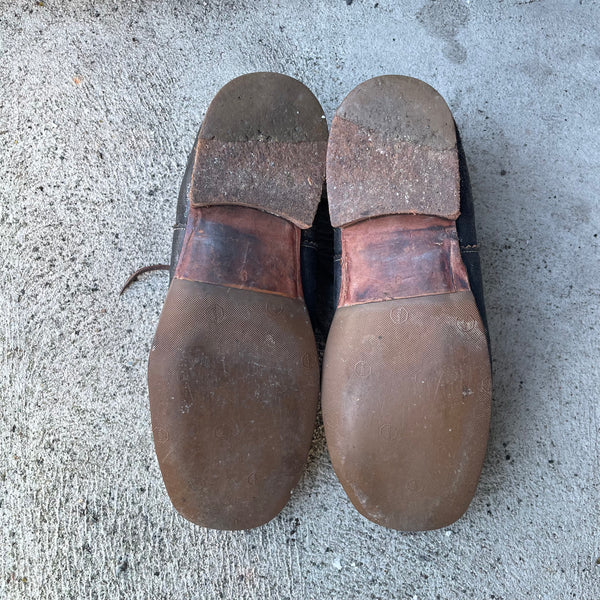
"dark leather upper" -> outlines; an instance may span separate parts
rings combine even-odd
[[[472,194],[469,175],[464,150],[458,128],[456,128],[456,132],[459,160],[461,213],[456,222],[457,231],[461,250],[461,256],[467,270],[470,286],[476,302],[477,307],[481,316],[489,343],[489,337],[483,291],[483,284],[477,238]]]
[[[170,281],[173,279],[181,251],[185,234],[185,229],[189,212],[189,193],[198,137],[197,137],[192,150],[188,156],[185,173],[180,187],[176,211],[176,222],[173,228],[173,233],[172,248],[170,264]]]

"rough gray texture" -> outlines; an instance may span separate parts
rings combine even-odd
[[[600,147],[598,135],[600,51],[598,2],[505,1],[487,3],[374,0],[234,3],[230,1],[0,1],[0,336],[2,359],[0,370],[0,598],[180,599],[563,598],[594,599],[600,596],[598,341]],[[149,346],[167,287],[167,274],[147,275],[120,299],[117,291],[131,271],[144,264],[168,261],[177,189],[204,110],[217,90],[233,77],[254,70],[276,70],[302,79],[322,102],[329,120],[344,95],[363,79],[395,72],[425,79],[446,98],[462,131],[474,188],[494,356],[494,405],[489,450],[477,496],[466,516],[447,530],[410,535],[387,531],[363,519],[350,505],[331,469],[321,430],[317,431],[308,470],[283,513],[268,525],[250,532],[224,533],[199,529],[174,514],[162,485],[152,444],[145,377]]]

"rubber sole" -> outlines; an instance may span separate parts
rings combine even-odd
[[[155,449],[167,491],[176,509],[189,521],[215,529],[252,529],[270,520],[280,512],[301,475],[311,443],[319,391],[319,369],[314,337],[302,294],[299,257],[300,227],[309,227],[321,195],[327,128],[320,105],[306,87],[290,77],[260,72],[233,80],[218,93],[208,110],[197,141],[189,191],[190,207],[182,249],[161,315],[150,354],[148,380]],[[297,157],[290,170],[289,156]]]
[[[460,184],[454,123],[450,111],[439,94],[425,83],[407,77],[385,76],[361,84],[343,101],[332,123],[327,159],[328,193],[333,224],[342,228],[342,282],[339,303],[329,334],[323,363],[322,404],[327,443],[335,472],[355,507],[367,518],[386,527],[407,531],[434,529],[451,524],[465,512],[475,492],[485,454],[490,417],[491,377],[486,335],[460,255],[455,223],[460,203]]]
[[[149,375],[153,431],[157,454],[166,487],[173,504],[184,517],[197,524],[218,529],[248,529],[270,520],[283,508],[304,467],[312,438],[318,393],[318,371],[315,344],[303,300],[174,278],[169,290],[151,352]]]

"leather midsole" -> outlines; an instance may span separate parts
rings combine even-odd
[[[455,221],[438,217],[418,215],[392,215],[361,221],[342,229],[342,275],[340,295],[338,305],[343,306],[372,302],[470,290],[467,273],[461,257]]]
[[[252,208],[237,206],[213,206],[190,209],[183,246],[175,274],[176,278],[276,294],[291,298],[302,298],[299,251],[300,231],[296,226],[286,220]]]

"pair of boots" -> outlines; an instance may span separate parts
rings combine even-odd
[[[254,73],[237,78],[221,89],[209,106],[188,163],[180,197],[174,238],[170,285],[150,353],[148,381],[155,448],[166,488],[177,511],[194,523],[216,529],[250,529],[271,520],[284,507],[303,470],[312,438],[320,391],[326,438],[333,467],[351,501],[366,518],[389,528],[414,531],[443,527],[461,517],[473,497],[485,454],[490,415],[491,375],[474,222],[465,162],[452,115],[441,96],[424,82],[401,76],[379,76],[360,85],[349,94],[336,112],[329,135],[323,110],[314,95],[299,81],[277,73]],[[321,382],[317,349],[302,289],[314,300],[310,236],[301,232],[311,228],[326,177],[331,221],[337,246],[332,285],[337,296],[337,307],[326,344]]]

